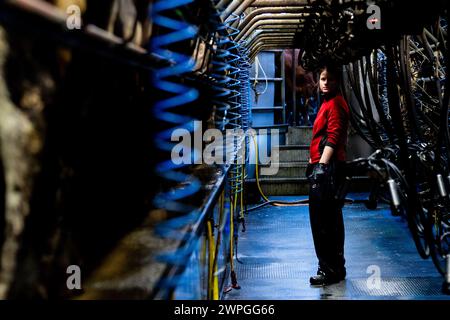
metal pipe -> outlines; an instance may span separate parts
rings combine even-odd
[[[231,25],[234,27],[238,27],[242,29],[246,25],[253,19],[259,15],[265,14],[288,13],[304,13],[311,12],[311,10],[313,10],[311,6],[299,7],[280,7],[276,6],[278,7],[266,7],[257,9],[252,11],[247,15],[243,21],[239,22],[240,21],[236,21]]]
[[[299,21],[301,21],[304,19],[290,19],[288,20],[279,19],[275,20],[262,20],[256,23],[253,27],[266,26],[267,29],[268,27],[275,28],[280,28],[280,26],[286,26],[286,24],[291,24],[291,27],[294,27],[299,28],[303,26],[303,24],[299,24]],[[245,31],[241,30],[240,32],[241,36],[241,38]],[[251,30],[247,30],[246,32],[247,34],[251,32],[254,28]]]
[[[303,27],[296,24],[292,25],[293,24],[265,24],[261,26],[252,34],[258,34],[259,31],[270,30],[277,30],[284,29],[283,31],[287,29],[294,30],[296,31],[294,32],[301,32]],[[252,36],[247,37],[247,39],[254,37],[254,35],[250,35]]]
[[[284,49],[291,48],[295,45],[292,43],[281,43],[279,44],[262,44],[256,47],[255,48],[249,55],[250,62],[251,61],[253,61],[255,57],[260,51],[265,50]]]
[[[437,174],[436,179],[437,177],[437,181],[439,193],[442,198],[445,198],[447,195],[447,191],[446,191],[444,179],[442,175],[441,174]]]
[[[293,36],[282,36],[280,37],[274,37],[262,38],[251,44],[252,45],[247,46],[247,48],[250,48],[258,44],[259,43],[270,41],[275,42],[273,41],[277,41],[284,40],[282,41],[288,40],[292,41],[295,40],[291,37]]]
[[[246,47],[250,47],[255,44],[264,40],[270,40],[275,39],[273,40],[280,39],[294,39],[295,33],[280,33],[276,34],[270,34],[262,35],[256,39],[255,39],[251,42],[250,42],[245,45]]]
[[[292,104],[293,116],[293,123],[295,127],[297,124],[297,117],[296,90],[296,69],[297,61],[295,52],[295,48],[292,48],[292,71],[291,75],[292,79],[292,100],[293,106]]]
[[[277,14],[262,14],[255,17],[250,20],[247,20],[246,24],[243,24],[240,28],[240,34],[236,37],[237,39],[242,37],[241,34],[245,34],[246,33],[254,27],[258,22],[262,21],[273,20],[271,21],[295,20],[306,21],[303,19],[309,17],[309,13],[279,13]]]
[[[392,202],[395,207],[397,208],[399,207],[401,203],[400,198],[399,196],[396,182],[392,179],[390,179],[387,181],[391,195]]]
[[[252,7],[264,7],[285,6],[302,6],[309,5],[314,1],[306,0],[255,0],[253,4],[252,3]],[[364,3],[367,1],[365,0],[353,0],[351,1],[353,4],[360,3]],[[342,3],[338,5],[348,6],[349,5],[349,1],[339,1]],[[325,0],[329,6],[334,1],[332,0]]]
[[[264,25],[269,25],[278,24],[289,25],[297,27],[304,24],[302,23],[306,20],[304,19],[269,19],[267,20],[261,20],[256,22],[256,23],[249,25],[250,27],[246,29],[248,30],[243,30],[236,36],[235,40],[238,41],[241,39],[244,39],[250,35],[255,29]]]
[[[279,28],[278,27],[270,28],[272,27],[266,28],[262,28],[253,33],[250,37],[247,38],[247,43],[252,41],[252,40],[260,35],[265,34],[270,34],[282,32],[285,33],[297,33],[301,30],[288,26],[283,26]]]
[[[281,49],[292,48],[293,44],[291,43],[281,43],[279,44],[266,44],[255,47],[255,49],[249,54],[249,58],[252,60],[260,51],[268,49],[274,50],[272,49]]]
[[[278,1],[270,0],[255,0],[253,4],[252,3],[252,7],[264,7],[285,6],[304,6],[309,4],[309,0],[276,0]]]
[[[258,43],[272,43],[277,41],[281,42],[281,41],[285,42],[288,41],[292,42],[294,41],[292,37],[283,37],[279,39],[273,38],[266,38],[260,39],[257,41],[248,46],[247,49],[250,51],[258,45]]]
[[[293,38],[289,36],[282,36],[284,37],[274,38],[269,38],[261,39],[247,47],[249,50],[253,48],[259,44],[260,43],[271,43],[280,42],[293,41]]]
[[[239,41],[245,42],[249,43],[252,39],[258,35],[257,31],[264,30],[279,30],[276,32],[293,32],[298,33],[302,31],[302,27],[298,28],[298,25],[293,25],[289,24],[283,25],[277,25],[276,28],[271,28],[275,26],[270,24],[266,25],[260,26],[256,32],[255,31],[244,38],[240,39]]]
[[[255,0],[244,0],[243,2],[241,1],[233,1],[221,15],[221,17],[224,21],[233,13],[237,15],[239,15],[247,9]]]
[[[248,15],[245,18],[239,25],[239,27],[241,30],[253,20],[259,16],[263,15],[288,14],[302,14],[309,13],[310,10],[311,12],[311,7],[305,7],[304,6],[305,10],[299,8],[301,7],[270,7],[268,8],[263,8],[257,9],[253,11]],[[309,11],[307,12],[304,11]]]
[[[257,43],[250,48],[249,47],[249,52],[253,52],[257,49],[262,46],[271,45],[278,45],[280,48],[280,45],[290,45],[294,43],[290,40],[285,40],[273,41],[265,40],[267,41]],[[283,47],[281,48],[285,48],[287,47]]]
[[[279,28],[280,31],[278,31],[279,33],[282,29],[284,33],[286,31],[289,32],[293,32],[297,33],[301,32],[301,29],[293,29],[292,25],[288,25],[282,28]],[[257,36],[252,34],[251,37],[252,38],[247,37],[240,40],[241,41],[246,42],[250,42],[250,40]],[[245,39],[247,40],[244,40]]]
[[[281,39],[279,40],[266,40],[262,42],[259,42],[253,45],[248,49],[250,53],[251,52],[255,51],[259,46],[268,45],[278,45],[278,48],[286,48],[288,44],[289,46],[289,47],[295,43],[291,40],[287,39]]]
[[[282,118],[283,124],[286,124],[286,94],[285,90],[286,88],[285,69],[285,56],[283,51],[280,56],[281,68],[282,87],[281,88],[281,103],[283,108],[282,113]]]
[[[224,10],[233,0],[222,0],[216,5],[216,9],[220,11]]]
[[[297,29],[291,28],[287,27],[289,28],[279,28],[261,29],[255,32],[248,38],[247,38],[245,42],[247,43],[251,43],[255,39],[263,35],[275,34],[282,33],[291,33],[295,34],[299,31]]]

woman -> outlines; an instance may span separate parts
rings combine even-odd
[[[346,156],[347,132],[349,124],[349,108],[339,91],[341,73],[338,67],[329,64],[319,70],[319,87],[324,100],[320,108],[313,126],[313,135],[310,147],[310,158],[307,173],[310,185],[309,206],[310,220],[316,254],[319,262],[317,275],[310,278],[310,284],[315,285],[326,285],[339,282],[345,278],[346,274],[344,254],[344,227],[342,213],[343,202],[337,198],[337,188],[345,176],[344,172]]]

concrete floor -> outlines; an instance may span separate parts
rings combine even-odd
[[[368,211],[363,204],[351,204],[344,207],[344,215],[346,234],[345,252],[347,272],[347,279],[341,283],[324,287],[310,287],[308,278],[316,272],[317,263],[312,240],[307,206],[285,207],[267,206],[249,213],[247,217],[247,231],[239,234],[238,258],[242,263],[235,263],[240,290],[235,289],[223,295],[223,300],[259,300],[270,299],[295,300],[338,299],[450,299],[441,293],[442,278],[435,269],[431,260],[422,260],[417,252],[404,219],[392,216],[387,205],[382,205],[376,210]],[[347,197],[355,199],[368,197],[363,194],[352,194]],[[379,270],[380,278],[378,284],[373,275],[374,270]],[[272,197],[276,199],[293,200],[299,197]]]

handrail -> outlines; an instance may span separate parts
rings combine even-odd
[[[221,167],[223,168],[222,174],[218,179],[212,188],[210,193],[198,211],[198,216],[190,228],[185,234],[178,246],[178,249],[185,247],[189,247],[190,244],[197,239],[204,230],[206,222],[214,208],[226,183],[226,178],[231,167],[229,165]],[[168,265],[161,276],[160,281],[163,282],[165,278],[171,278],[182,274],[186,268],[186,265]],[[152,293],[150,298],[153,299],[157,297],[160,292],[159,287],[161,286],[157,285]],[[176,288],[169,288],[168,294],[171,295]]]

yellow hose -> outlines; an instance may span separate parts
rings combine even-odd
[[[259,179],[259,168],[258,147],[254,134],[250,134],[253,140],[255,149],[255,153],[256,173],[255,171],[256,177],[256,181],[259,192],[262,197],[266,202],[270,202],[271,205],[278,206],[295,206],[308,205],[305,203],[300,203],[306,201],[304,200],[298,200],[290,202],[286,201],[281,201],[275,200],[277,201],[269,200],[268,198],[264,193],[261,187]]]
[[[213,276],[214,272],[213,267],[215,250],[214,249],[214,238],[213,234],[212,221],[208,219],[207,224],[208,244],[209,244],[208,251],[208,299],[212,299],[213,295],[213,289],[214,285]]]

